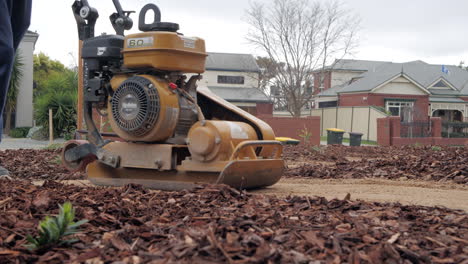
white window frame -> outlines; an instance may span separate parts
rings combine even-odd
[[[414,102],[404,101],[387,101],[386,104],[386,111],[392,112],[390,110],[390,108],[398,108],[398,115],[395,115],[404,118],[402,115],[402,110],[401,112],[402,107],[409,107],[413,108],[414,106]],[[410,122],[412,121],[412,117],[411,115],[407,117],[405,121]]]

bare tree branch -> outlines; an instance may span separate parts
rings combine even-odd
[[[274,0],[269,5],[253,2],[247,12],[247,22],[251,25],[246,37],[249,42],[266,53],[270,61],[282,66],[275,69],[275,76],[269,80],[279,89],[281,101],[279,105],[284,105],[293,116],[300,116],[301,112],[305,105],[309,103],[313,95],[311,91],[314,79],[313,70],[321,70],[320,82],[323,82],[323,73],[327,64],[333,59],[351,53],[356,47],[356,37],[360,21],[351,11],[343,8],[341,2],[336,0],[326,3],[303,0]],[[261,86],[264,92],[265,86]]]

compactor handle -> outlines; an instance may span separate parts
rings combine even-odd
[[[148,4],[144,6],[140,12],[139,17],[139,27],[140,31],[146,32],[151,31],[160,31],[177,32],[179,29],[179,25],[175,23],[165,22],[161,22],[161,12],[159,8],[154,4]],[[145,18],[146,19],[147,12],[151,10],[154,12],[154,20],[151,24],[146,24]]]
[[[75,0],[72,6],[72,8],[77,25],[78,28],[79,40],[85,40],[94,37],[95,25],[99,15],[98,11],[90,6],[87,0]]]
[[[270,154],[273,154],[272,159],[280,159],[283,151],[283,145],[279,141],[271,140],[250,140],[248,141],[244,141],[238,144],[231,155],[230,160],[237,160],[241,158],[244,153],[250,153],[251,159],[257,159],[259,158],[254,150],[259,147],[263,147],[267,148],[269,147],[277,149]]]
[[[133,26],[133,22],[129,14],[134,13],[134,11],[124,11],[119,1],[120,0],[113,0],[113,2],[117,12],[112,14],[110,18],[111,23],[115,30],[118,36],[119,35],[124,36],[124,31],[126,30],[130,30]]]

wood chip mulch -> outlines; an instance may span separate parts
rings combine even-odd
[[[26,181],[0,180],[0,263],[28,263],[35,262],[60,263],[284,263],[468,263],[468,216],[465,212],[448,209],[352,201],[347,198],[340,200],[327,200],[323,198],[290,197],[286,198],[248,194],[223,186],[205,186],[192,191],[168,192],[158,192],[147,190],[139,186],[129,185],[122,188],[103,188],[71,186],[49,181],[42,186],[35,186]],[[89,223],[82,226],[82,233],[76,236],[79,241],[68,248],[57,248],[38,254],[24,250],[25,234],[36,234],[37,223],[46,216],[58,212],[58,205],[70,200],[77,211],[77,219],[88,219]]]
[[[397,180],[404,179],[451,182],[468,185],[468,147],[435,147],[425,146],[417,147],[413,146],[397,147],[354,147],[336,146],[316,147],[298,146],[296,147],[286,147],[285,152],[285,159],[290,163],[295,161],[302,162],[301,166],[291,168],[286,170],[285,176],[319,178],[324,179],[377,178]],[[322,161],[331,162],[331,164],[320,164],[315,161]],[[360,158],[355,161],[351,158]]]

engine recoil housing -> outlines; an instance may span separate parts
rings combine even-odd
[[[108,105],[108,113],[113,113],[110,115],[110,123],[113,130],[124,140],[136,142],[160,142],[165,141],[173,136],[179,119],[180,110],[179,103],[179,95],[174,91],[170,89],[167,81],[152,75],[139,75],[131,77],[123,75],[114,77],[111,83],[114,94],[110,99]]]

